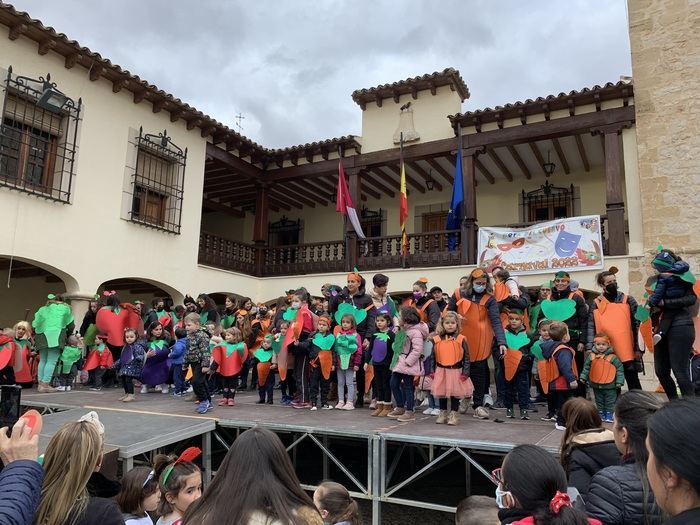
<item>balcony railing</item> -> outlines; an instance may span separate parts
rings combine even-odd
[[[462,235],[461,230],[447,230],[408,235],[408,251],[406,258],[402,256],[400,235],[367,238],[360,240],[353,237],[345,241],[341,240],[276,247],[257,246],[224,239],[211,233],[201,232],[199,247],[199,263],[205,265],[259,277],[342,272],[357,266],[364,271],[394,268],[406,268],[435,267],[468,264],[461,249]],[[603,215],[601,219],[604,255],[608,255],[608,230],[607,217]],[[509,224],[510,227],[526,227],[534,223]],[[346,253],[357,258],[353,261],[347,260]]]

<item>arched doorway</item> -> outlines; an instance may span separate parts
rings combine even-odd
[[[0,328],[13,326],[17,321],[24,320],[31,322],[35,311],[46,303],[48,294],[64,294],[78,290],[77,281],[66,273],[40,262],[23,258],[0,256],[0,286],[2,290],[2,299],[0,303]]]
[[[117,292],[121,301],[132,303],[139,300],[150,306],[153,299],[170,297],[174,304],[181,304],[183,296],[178,291],[162,283],[148,279],[126,277],[106,281],[98,288],[97,292],[100,296],[106,290],[113,290]]]

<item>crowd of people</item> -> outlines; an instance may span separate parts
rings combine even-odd
[[[659,251],[652,264],[658,273],[644,305],[618,288],[615,268],[597,274],[601,293],[589,304],[568,273],[560,270],[531,296],[504,268],[476,269],[459,280],[452,295],[420,278],[413,284],[412,295],[398,302],[388,293],[389,277],[376,273],[369,284],[359,272],[348,273],[345,286],[326,284],[317,298],[304,287],[288,291],[272,305],[255,304],[248,298],[227,297],[220,307],[205,293],[174,306],[169,298],[154,299],[149,307],[142,302],[124,303],[114,291],[106,291],[93,303],[77,331],[69,305],[53,294],[30,322],[21,321],[1,335],[0,383],[31,386],[36,379],[39,392],[71,391],[78,377],[94,391],[115,384],[124,388],[123,402],[133,402],[137,393],[157,392],[195,398],[199,414],[213,409],[212,398],[219,395],[218,406],[234,407],[237,390],[258,388],[259,404],[274,404],[274,390],[280,389],[279,403],[302,410],[352,410],[369,404],[374,417],[389,417],[405,423],[416,419],[416,398],[427,399],[426,414],[434,415],[438,424],[456,425],[470,402],[476,418],[489,419],[489,408],[505,409],[507,418],[529,419],[534,408],[530,390],[536,386],[538,402],[548,401],[543,420],[552,421],[560,431],[567,426],[561,409],[571,396],[584,397],[591,388],[602,421],[610,423],[616,399],[625,384],[629,390],[641,389],[639,374],[643,367],[640,325],[646,311],[653,319],[656,373],[668,399],[695,395],[697,377],[691,379],[689,361],[695,336],[691,310],[697,301],[688,265],[669,250]]]

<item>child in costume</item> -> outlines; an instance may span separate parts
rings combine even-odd
[[[184,372],[182,367],[187,343],[187,331],[183,328],[176,328],[174,333],[176,340],[173,346],[171,347],[169,357],[175,386],[174,391],[174,396],[180,396],[184,395],[187,389]]]
[[[211,398],[206,380],[206,375],[210,370],[211,351],[209,347],[210,335],[206,330],[202,328],[199,314],[191,313],[185,317],[185,328],[187,332],[187,342],[185,356],[183,363],[183,370],[192,367],[192,378],[191,382],[196,399],[198,403],[197,413],[203,414],[212,409]]]
[[[331,317],[322,313],[317,322],[317,331],[310,334],[306,340],[298,343],[301,350],[306,352],[309,360],[311,374],[310,381],[310,402],[311,410],[326,409],[332,409],[328,402],[328,396],[330,385],[330,377],[333,360],[333,347],[335,343],[335,338],[331,331]],[[320,404],[318,404],[320,391]]]
[[[393,346],[394,355],[392,361],[392,376],[390,382],[392,392],[397,406],[387,417],[403,422],[415,421],[414,406],[414,377],[422,373],[422,356],[425,341],[428,335],[428,327],[426,323],[422,322],[418,311],[412,306],[403,306],[400,310],[400,322],[401,330],[397,333]]]
[[[433,338],[433,351],[430,358],[433,370],[432,377],[432,394],[438,398],[440,411],[435,423],[440,424],[457,425],[459,404],[462,398],[470,397],[473,391],[473,386],[469,378],[470,370],[469,352],[466,338],[460,332],[461,320],[457,312],[446,312],[442,317],[436,328],[437,336]],[[450,410],[448,414],[447,400],[450,399]]]
[[[563,321],[553,321],[549,327],[550,340],[541,344],[542,352],[544,359],[538,362],[538,369],[541,383],[546,393],[553,397],[554,406],[556,411],[556,418],[555,429],[560,430],[566,430],[565,423],[561,410],[565,402],[572,397],[579,384],[577,379],[578,373],[574,356],[576,351],[567,344],[570,340],[568,328]]]
[[[153,473],[158,482],[160,493],[160,499],[156,513],[160,516],[155,525],[180,525],[183,516],[193,502],[199,499],[202,493],[201,469],[192,462],[201,454],[201,450],[191,446],[178,457],[160,455],[155,458]]]
[[[217,405],[235,407],[235,396],[241,370],[243,364],[248,358],[248,350],[247,346],[243,341],[243,336],[241,332],[238,328],[232,327],[224,331],[224,342],[215,346],[212,351],[212,364],[211,369],[218,372],[221,376],[223,391],[223,396]]]
[[[414,306],[419,313],[422,322],[427,324],[429,331],[434,331],[440,319],[441,311],[437,303],[428,292],[428,282],[427,278],[419,278],[413,285],[413,292],[412,297],[404,301],[404,306]]]
[[[602,421],[612,423],[614,407],[617,397],[617,391],[624,383],[624,368],[610,344],[610,340],[607,335],[600,333],[594,336],[594,345],[585,362],[580,377],[581,382],[588,382],[593,388],[597,407]]]
[[[274,342],[275,353],[274,357],[277,365],[277,370],[280,376],[281,404],[286,406],[290,406],[296,393],[296,384],[293,375],[293,370],[290,369],[290,364],[293,360],[289,354],[288,349],[284,343],[287,333],[290,328],[290,322],[281,319],[278,324],[278,332],[275,336],[275,344]]]
[[[501,368],[505,381],[504,403],[506,408],[506,417],[513,419],[514,415],[513,407],[514,401],[517,396],[521,420],[529,420],[528,409],[530,402],[530,371],[532,364],[532,357],[530,349],[532,343],[524,324],[524,312],[515,309],[508,312],[508,325],[505,330],[507,350],[501,357],[502,363]]]
[[[14,325],[13,329],[14,333],[14,340],[16,347],[14,370],[16,383],[21,385],[25,388],[31,388],[36,377],[37,354],[34,350],[32,339],[32,329],[31,324],[26,321],[20,321]]]
[[[13,366],[16,358],[16,349],[17,347],[14,341],[14,334],[12,330],[8,329],[0,333],[0,385],[15,385],[15,375]]]
[[[533,342],[531,349],[531,353],[534,359],[532,367],[532,374],[534,375],[538,392],[546,399],[548,407],[546,415],[540,418],[543,421],[547,421],[556,422],[556,405],[554,395],[547,395],[541,383],[539,376],[539,370],[538,366],[540,361],[544,359],[542,352],[542,344],[551,339],[549,335],[549,327],[553,321],[545,319],[541,319],[538,324],[537,334],[540,336]]]
[[[115,499],[122,512],[124,525],[152,525],[153,523],[148,513],[156,511],[160,498],[158,483],[153,471],[148,467],[143,466],[133,468],[121,478],[121,490]]]
[[[275,381],[275,371],[277,367],[277,361],[273,346],[276,337],[271,334],[267,334],[263,339],[260,347],[255,352],[256,366],[258,373],[258,387],[259,399],[256,404],[273,404],[273,396]]]
[[[236,320],[234,326],[239,329],[242,335],[242,341],[248,345],[252,334],[250,315],[248,311],[244,309],[239,309],[236,314]],[[244,364],[239,376],[240,383],[237,387],[242,390],[246,390],[248,386],[248,374],[251,369],[254,369],[252,353],[248,353],[248,358]],[[251,386],[254,386],[255,374],[255,370],[251,379]]]
[[[250,324],[250,334],[246,342],[249,348],[249,357],[246,363],[249,368],[252,368],[251,385],[251,390],[254,389],[258,381],[258,371],[257,362],[254,356],[255,352],[261,347],[263,339],[268,333],[270,326],[270,319],[268,315],[268,308],[264,305],[257,306],[257,312],[254,316],[252,313],[249,317],[251,319]],[[247,372],[242,371],[241,374],[247,376]]]
[[[80,344],[78,338],[74,335],[69,336],[60,356],[58,365],[59,369],[59,385],[56,391],[71,391],[74,380],[77,373],[78,363],[81,359],[82,355],[82,350],[79,346]]]
[[[224,310],[221,315],[221,325],[223,329],[227,329],[235,325],[236,319],[236,315],[238,311],[236,298],[232,296],[226,296],[224,303]]]
[[[355,316],[351,313],[344,313],[340,321],[340,329],[336,337],[334,348],[335,357],[334,364],[337,375],[337,386],[338,402],[335,409],[354,410],[355,388],[354,381],[356,372],[362,363],[362,341],[356,330],[356,323]],[[344,396],[347,387],[347,398]]]
[[[291,403],[292,407],[302,409],[312,407],[309,402],[310,386],[309,355],[309,349],[307,345],[299,344],[305,342],[314,330],[314,317],[308,306],[309,295],[306,289],[300,288],[293,293],[290,306],[283,315],[283,319],[290,321],[290,325],[294,333],[293,341],[289,346],[289,351],[294,358],[294,378],[296,383],[298,398]]]
[[[168,361],[168,357],[170,353],[170,339],[164,329],[163,325],[159,322],[149,324],[147,331],[148,342],[146,346],[146,357],[143,367],[141,378],[142,385],[141,394],[148,393],[148,386],[154,386],[156,390],[166,395],[169,390],[168,380],[170,367]]]
[[[210,353],[212,352],[214,347],[220,344],[224,341],[220,326],[213,321],[207,321],[204,325],[207,332],[211,335],[209,345]],[[218,395],[223,392],[222,380],[220,374],[216,373],[209,373],[206,379],[208,387],[210,393]],[[238,385],[240,389],[242,385]],[[200,315],[200,321],[201,319],[201,313]]]
[[[376,331],[371,335],[369,341],[369,348],[366,356],[365,371],[371,366],[374,374],[373,387],[376,400],[376,408],[370,415],[376,417],[386,417],[392,410],[390,381],[391,375],[390,367],[393,357],[393,346],[395,335],[391,329],[392,323],[392,317],[391,313],[379,312],[375,318]]]
[[[107,335],[98,335],[95,340],[95,344],[89,352],[86,358],[84,368],[91,376],[90,381],[93,385],[89,390],[98,391],[102,390],[102,380],[107,370],[111,368],[114,363],[112,354],[106,343],[107,339]]]
[[[143,368],[146,357],[146,350],[144,344],[138,340],[138,334],[136,330],[128,327],[124,332],[124,338],[125,344],[122,349],[120,357],[115,364],[117,371],[117,375],[121,380],[124,391],[124,395],[119,399],[124,402],[131,402],[135,400],[134,391],[134,381],[139,380],[142,376]]]

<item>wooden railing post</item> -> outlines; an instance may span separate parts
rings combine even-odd
[[[623,122],[591,130],[593,134],[601,134],[604,138],[606,189],[606,213],[608,220],[608,255],[623,255],[627,253],[627,245],[625,233],[625,210],[622,171],[620,136],[622,129],[631,126],[632,122]]]
[[[269,191],[269,183],[261,183],[255,186],[257,191],[256,195],[255,214],[253,237],[255,261],[255,274],[262,277],[264,268],[265,251],[268,241],[269,201],[268,203]]]
[[[477,255],[477,230],[476,183],[475,178],[476,162],[476,158],[479,154],[484,152],[484,147],[479,148],[470,148],[462,151],[462,178],[464,202],[463,209],[463,218],[461,224],[461,244],[460,263],[464,265],[475,264]]]

